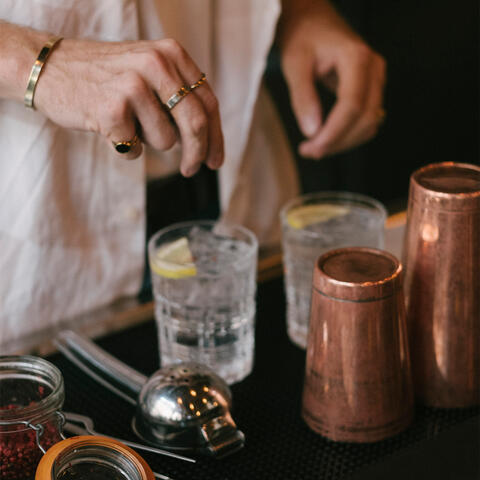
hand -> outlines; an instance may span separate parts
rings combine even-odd
[[[386,66],[383,58],[369,48],[365,43],[344,21],[326,0],[303,1],[303,9],[298,7],[302,2],[284,0],[285,6],[279,29],[279,42],[281,49],[283,71],[288,85],[292,107],[300,127],[307,139],[300,144],[299,149],[300,154],[307,157],[319,158],[354,147],[374,137],[385,113],[382,108]],[[337,99],[327,118],[323,118],[322,106],[314,85],[317,78],[336,93]]]
[[[223,162],[223,137],[217,99],[207,82],[187,95],[168,113],[163,104],[184,85],[190,85],[200,80],[201,72],[185,50],[174,40],[109,43],[64,39],[51,54],[39,79],[34,99],[35,107],[56,123],[64,127],[97,132],[107,138],[109,142],[130,141],[136,134],[143,141],[160,150],[168,150],[174,145],[179,137],[182,147],[181,172],[186,176],[194,175],[204,161],[212,170],[220,167]],[[138,143],[128,154],[120,154],[123,158],[134,158],[141,154],[142,144]]]

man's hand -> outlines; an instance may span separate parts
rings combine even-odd
[[[354,147],[374,137],[383,118],[383,92],[386,66],[383,58],[369,48],[365,43],[345,22],[326,0],[284,0],[284,7],[278,33],[278,39],[281,50],[282,66],[289,89],[292,107],[302,132],[307,138],[299,147],[300,154],[307,157],[319,158]],[[336,93],[337,100],[327,118],[323,118],[322,106],[314,85],[318,79]]]
[[[181,172],[186,176],[194,175],[203,162],[213,169],[220,167],[223,162],[223,137],[217,99],[207,81],[190,92],[171,110],[166,109],[165,104],[184,85],[191,86],[201,79],[201,71],[181,45],[173,39],[153,41],[123,42],[99,42],[69,39],[64,39],[55,47],[44,66],[36,87],[34,99],[35,108],[62,127],[96,132],[104,136],[111,143],[131,141],[136,135],[143,141],[160,150],[169,150],[179,139],[182,149]],[[0,55],[4,59],[0,64],[0,97],[22,101],[29,73],[36,56],[50,35],[0,21]],[[142,152],[142,143],[138,141],[131,151],[120,156],[124,158],[135,158]]]
[[[138,134],[142,140],[159,150],[167,150],[173,146],[179,137],[182,147],[181,171],[186,176],[194,175],[204,161],[211,168],[217,168],[223,163],[223,139],[217,99],[207,82],[186,96],[168,113],[163,104],[184,85],[192,85],[200,79],[201,71],[182,47],[173,39],[143,42],[106,43],[64,39],[51,55],[39,80],[35,97],[35,105],[53,121],[67,128],[76,128],[98,132],[112,142],[126,141]],[[141,153],[141,148],[134,148],[128,155],[133,158]]]

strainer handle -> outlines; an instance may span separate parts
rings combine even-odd
[[[133,393],[133,397],[136,399],[143,385],[147,381],[147,377],[136,370],[125,364],[99,347],[92,341],[86,337],[70,330],[64,330],[56,337],[55,342],[60,351],[77,364],[82,364],[86,367],[84,371],[96,380],[99,380],[98,375],[91,375],[95,372],[100,372],[108,378],[115,381]]]
[[[235,452],[244,447],[245,438],[244,434],[238,429],[230,414],[226,413],[222,416],[212,418],[202,425],[201,431],[208,444],[207,448],[210,454],[218,458],[221,458]]]

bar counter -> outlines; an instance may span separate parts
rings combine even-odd
[[[277,277],[259,284],[257,298],[255,366],[252,374],[240,383],[232,386],[233,400],[233,418],[246,437],[245,448],[221,460],[200,457],[196,465],[147,453],[141,453],[154,470],[177,480],[244,480],[251,479],[268,480],[393,479],[479,479],[480,423],[480,407],[443,410],[417,406],[413,422],[408,429],[392,438],[372,444],[352,444],[332,442],[312,432],[303,421],[300,414],[305,352],[292,344],[287,337],[285,319],[285,300],[282,277]],[[65,410],[92,416],[97,432],[137,441],[130,427],[135,408],[96,383],[57,353],[46,357],[59,367],[64,375],[66,391]],[[102,338],[98,343],[105,349],[131,366],[148,375],[160,367],[154,318],[143,322]]]

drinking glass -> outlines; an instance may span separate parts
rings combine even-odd
[[[285,285],[287,300],[287,328],[290,339],[301,348],[306,349],[309,321],[313,267],[316,259],[325,252],[331,249],[350,246],[384,248],[384,225],[386,218],[386,209],[379,201],[364,195],[347,192],[322,192],[304,195],[296,198],[287,203],[281,211],[283,259],[285,274]]]
[[[208,221],[194,221],[175,224],[159,231],[149,240],[149,262],[151,267],[156,319],[159,338],[161,366],[182,361],[193,361],[206,364],[230,384],[240,381],[250,373],[253,367],[255,302],[258,243],[254,234],[242,226]]]

